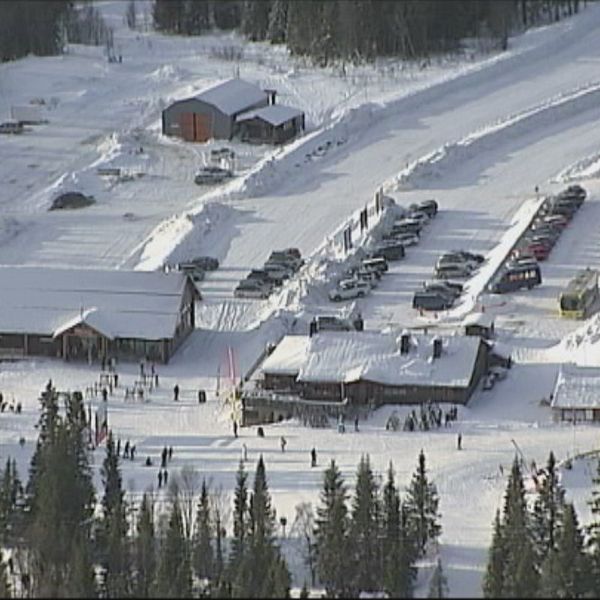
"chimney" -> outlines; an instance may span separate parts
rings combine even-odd
[[[265,89],[264,92],[267,93],[269,100],[269,105],[275,105],[275,102],[277,91],[272,89]]]
[[[436,359],[441,357],[442,351],[442,339],[438,337],[433,338],[433,359]]]
[[[400,351],[401,355],[404,355],[409,354],[410,348],[410,334],[406,331],[401,334],[400,343]]]

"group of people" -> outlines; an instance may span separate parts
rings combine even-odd
[[[458,409],[454,406],[444,413],[437,403],[427,403],[429,404],[420,406],[420,415],[414,409],[406,416],[403,427],[404,431],[414,431],[418,429],[426,432],[434,427],[440,428],[443,424],[446,428],[451,422],[456,420],[458,415]]]
[[[123,458],[127,458],[133,461],[135,458],[136,446],[131,444],[129,440],[126,440],[123,449]],[[120,438],[117,439],[116,450],[117,456],[121,457],[121,442]]]
[[[15,402],[12,398],[11,402],[5,401],[2,392],[0,392],[0,412],[3,413],[8,409],[10,411],[19,414],[22,412],[22,406],[21,402]]]

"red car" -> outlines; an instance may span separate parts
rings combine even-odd
[[[548,257],[550,252],[550,248],[548,245],[541,243],[531,243],[523,247],[524,253],[528,253],[533,255],[538,261],[544,261]]]

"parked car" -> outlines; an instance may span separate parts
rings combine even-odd
[[[550,246],[546,244],[529,242],[521,246],[520,250],[527,254],[532,254],[537,261],[542,261],[546,259],[549,255],[551,248]]]
[[[385,258],[379,257],[375,257],[373,258],[366,258],[361,261],[361,265],[363,269],[370,270],[374,270],[380,273],[387,272],[389,267]]]
[[[272,272],[265,271],[264,269],[252,269],[246,277],[247,280],[256,280],[264,283],[270,285],[281,285],[281,284],[285,278],[276,273]]]
[[[412,233],[401,233],[393,234],[391,233],[384,236],[384,241],[392,243],[399,243],[406,247],[415,245],[419,243],[419,235]]]
[[[335,289],[330,291],[329,296],[330,300],[335,301],[347,300],[366,296],[370,291],[370,285],[366,282],[354,279],[347,280],[341,280]]]
[[[472,271],[476,270],[480,264],[474,261],[455,254],[448,253],[439,257],[434,268],[438,269],[440,267],[447,265],[457,265],[462,266]]]
[[[271,286],[255,279],[247,279],[240,282],[234,291],[234,296],[238,298],[252,298],[265,299],[269,297],[271,290]]]
[[[351,331],[355,330],[354,325],[347,319],[335,316],[327,316],[323,315],[316,317],[316,327],[317,331]]]
[[[453,283],[445,280],[443,281],[431,281],[423,283],[423,287],[425,291],[432,292],[441,293],[449,296],[453,298],[458,298],[461,294],[463,290],[463,286],[458,283]]]
[[[430,219],[429,215],[425,212],[417,209],[417,210],[410,211],[408,215],[408,219],[416,220],[420,222],[422,226],[426,225]]]
[[[420,310],[445,310],[451,308],[454,302],[454,298],[440,292],[428,291],[416,291],[413,297],[413,308]]]
[[[22,122],[18,121],[9,121],[0,123],[0,134],[20,134],[24,132],[24,126]]]
[[[233,172],[230,170],[215,166],[208,166],[200,169],[194,178],[194,182],[199,185],[220,183],[233,176]]]
[[[182,262],[177,265],[179,270],[183,272],[191,277],[194,282],[203,281],[205,277],[205,271],[197,266],[193,263],[186,262]]]
[[[453,250],[448,252],[443,255],[450,255],[460,257],[465,260],[479,264],[483,263],[486,257],[481,254],[463,250]]]
[[[263,265],[263,270],[270,274],[271,279],[278,279],[283,280],[288,279],[294,274],[295,270],[288,265],[268,262]]]
[[[267,263],[275,264],[273,263],[289,266],[296,272],[304,263],[302,258],[286,250],[282,251],[273,251],[268,258]]]
[[[467,278],[471,276],[473,272],[472,267],[465,263],[461,264],[457,263],[447,263],[435,268],[435,277],[438,279]]]
[[[376,287],[379,282],[381,275],[377,270],[369,270],[362,268],[360,268],[352,272],[352,277],[359,280],[369,283],[370,287],[372,288]]]
[[[420,220],[406,217],[395,221],[390,232],[395,235],[401,233],[407,233],[420,234],[423,227],[423,225]]]
[[[208,256],[200,256],[192,259],[188,262],[206,271],[210,271],[217,270],[219,266],[219,262],[216,258]]]
[[[557,194],[557,198],[572,198],[576,199],[581,202],[585,200],[587,193],[585,189],[581,185],[577,184],[573,184],[568,186],[565,190],[563,190]]]
[[[540,218],[540,222],[549,224],[562,230],[568,226],[569,220],[563,215],[557,214],[555,215],[548,215]]]
[[[426,212],[429,216],[431,218],[437,214],[438,210],[438,204],[436,200],[432,199],[429,199],[418,203],[415,205],[416,209]]]
[[[392,261],[399,260],[405,257],[405,250],[404,245],[400,243],[395,243],[394,242],[387,244],[381,244],[377,249],[370,253],[369,258],[383,258],[387,261]]]

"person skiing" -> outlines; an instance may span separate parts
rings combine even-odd
[[[165,486],[167,485],[168,479],[168,471],[165,469],[163,473],[163,481]]]
[[[128,459],[129,455],[130,444],[128,439],[125,443],[124,448],[123,457]]]
[[[161,467],[164,468],[166,467],[168,451],[166,446],[164,446],[162,451],[161,458]]]
[[[358,432],[359,430],[359,419],[358,415],[356,415],[354,421],[354,428],[355,432]]]
[[[158,486],[159,490],[162,486],[163,478],[162,470],[159,470],[158,475]]]
[[[130,451],[130,458],[133,462],[135,456],[136,446],[134,445],[132,445]]]
[[[248,453],[246,444],[244,443],[242,447],[242,461],[245,462],[247,461],[248,457]]]
[[[317,463],[317,456],[316,449],[313,447],[311,451],[311,467],[316,467]]]
[[[457,443],[457,449],[460,450],[462,449],[462,434],[460,433],[458,434]]]
[[[281,447],[281,451],[284,452],[287,444],[287,441],[285,437],[283,436],[281,436],[280,443]]]
[[[121,442],[120,438],[117,439],[116,452],[117,456],[120,457],[121,443]]]
[[[173,448],[171,445],[168,449],[168,460],[171,461],[173,453]]]
[[[176,383],[173,389],[174,397],[174,401],[178,401],[179,397],[179,387]]]
[[[238,436],[238,428],[237,421],[234,420],[233,423],[233,429],[234,437],[237,438]]]

